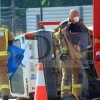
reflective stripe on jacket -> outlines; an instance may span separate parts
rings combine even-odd
[[[4,31],[4,35],[6,43],[6,49],[2,51],[0,51],[0,56],[7,56],[8,54],[7,55],[8,43],[8,29],[4,27],[0,27],[0,31]],[[3,42],[3,41],[2,40],[2,42]]]

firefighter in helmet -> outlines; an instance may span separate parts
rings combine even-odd
[[[13,35],[12,34],[7,27],[6,27],[2,25],[0,25],[0,89],[3,99],[4,100],[8,100],[9,98],[10,90],[9,81],[7,73],[7,66],[8,56],[7,58],[8,54],[7,52],[8,46],[8,45],[12,44],[14,39]]]
[[[62,75],[61,92],[61,96],[62,100],[72,100],[71,95],[69,94],[73,93],[79,100],[86,100],[86,98],[82,97],[82,83],[83,79],[82,68],[82,63],[81,59],[83,58],[83,53],[80,51],[85,50],[89,50],[87,49],[91,44],[91,40],[90,42],[89,38],[91,35],[91,31],[82,23],[82,19],[80,18],[79,17],[79,13],[76,9],[72,9],[70,12],[69,18],[66,20],[60,23],[60,25],[53,31],[55,31],[53,36],[56,41],[59,42],[60,50],[60,56],[62,71]]]

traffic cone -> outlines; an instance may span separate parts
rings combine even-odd
[[[44,74],[43,70],[44,72],[43,68],[43,64],[41,63],[39,63],[37,75],[36,86],[35,93],[34,100],[48,100],[47,97],[46,87],[45,82]]]

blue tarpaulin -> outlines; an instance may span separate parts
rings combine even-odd
[[[9,45],[8,48],[9,57],[8,58],[8,69],[9,79],[11,79],[17,69],[22,61],[22,60],[24,56],[25,55],[23,55],[25,50],[22,49],[14,45]]]

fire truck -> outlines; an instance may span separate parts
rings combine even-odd
[[[53,22],[40,22],[38,23],[39,25],[42,24],[44,25],[46,29],[41,29],[37,31],[29,32],[25,34],[15,37],[15,41],[14,44],[19,47],[25,50],[24,55],[24,57],[20,65],[14,74],[12,78],[11,80],[10,78],[10,84],[11,88],[10,92],[13,97],[17,97],[20,99],[34,99],[34,95],[36,86],[37,73],[37,69],[39,62],[43,62],[45,81],[47,90],[48,98],[49,99],[55,99],[60,100],[60,95],[61,77],[61,68],[59,56],[55,50],[55,46],[53,45],[52,36],[52,29],[56,27],[60,22],[55,22],[57,21]],[[100,32],[99,24],[99,20],[100,12],[99,13],[100,1],[98,0],[93,0],[93,27],[88,27],[93,30],[93,34],[92,38],[93,42],[93,48],[92,52],[87,53],[87,57],[86,62],[83,62],[83,95],[89,100],[100,97],[100,54],[100,36],[99,32]],[[33,33],[35,35],[33,35],[29,33]],[[38,39],[37,37],[38,35]]]

